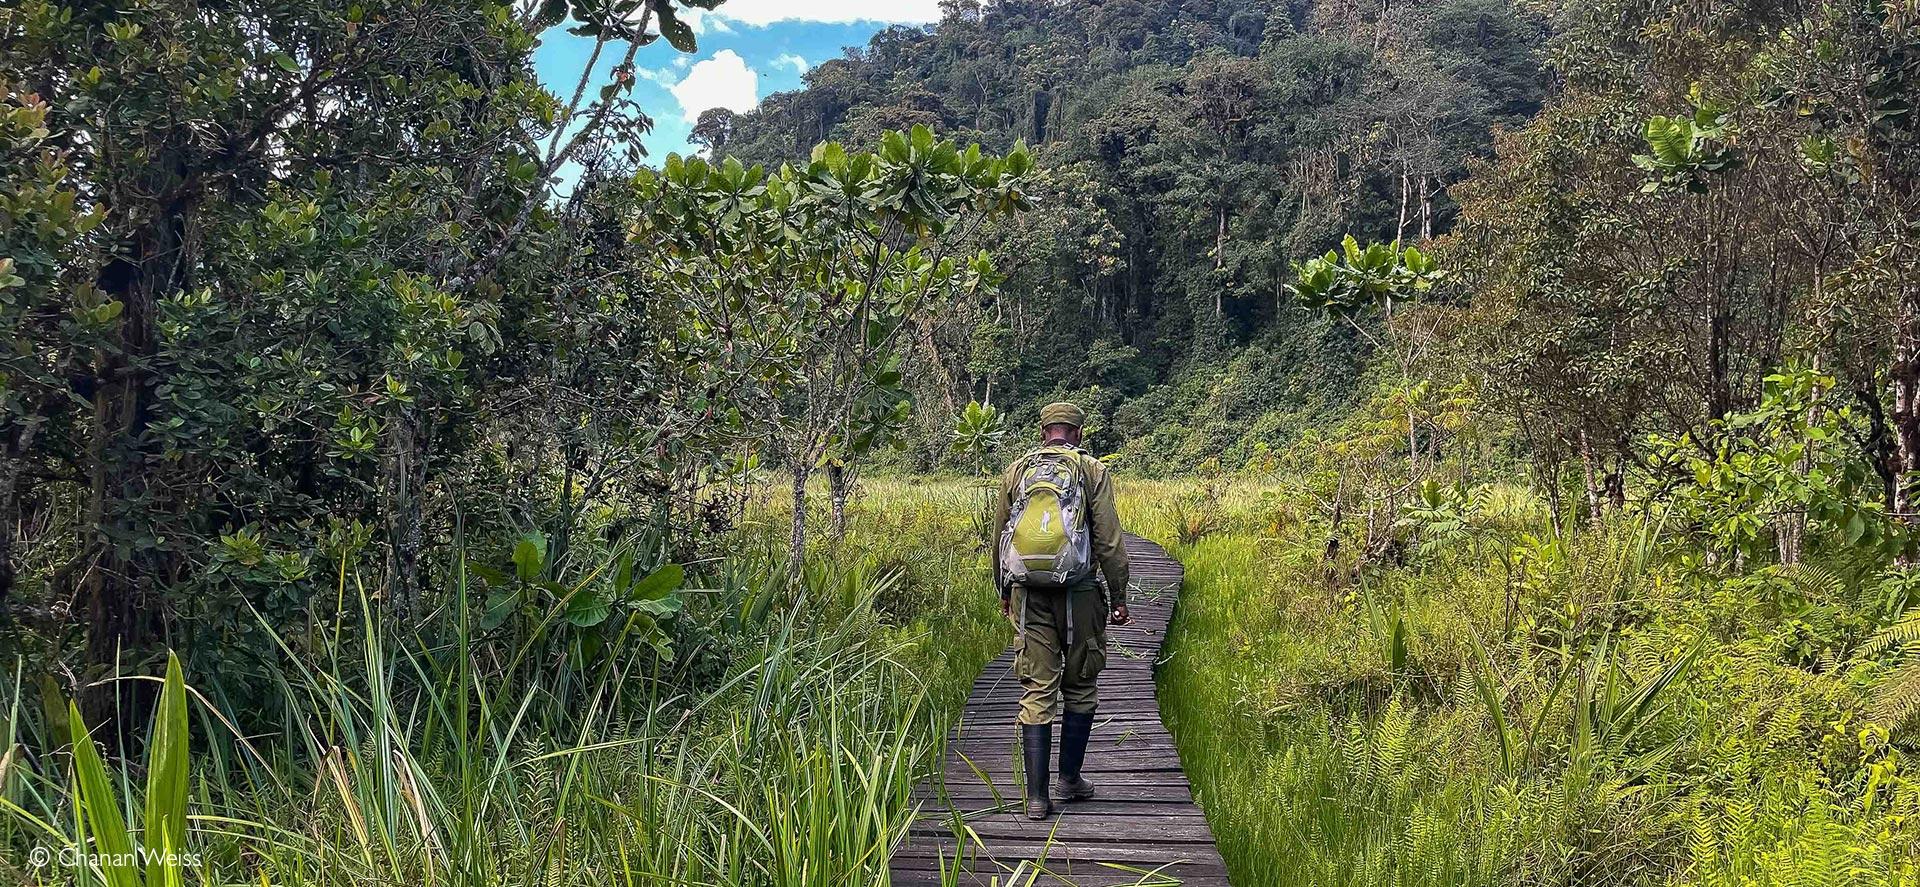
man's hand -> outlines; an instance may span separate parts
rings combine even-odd
[[[1114,607],[1110,616],[1109,624],[1117,626],[1129,624],[1131,622],[1129,608],[1125,604],[1121,604]]]
[[[1010,604],[1010,597],[1002,597],[1001,602],[1000,609],[1002,616],[1010,618],[1011,605]]]

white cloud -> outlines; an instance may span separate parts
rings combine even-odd
[[[685,70],[691,63],[691,59],[689,55],[680,54],[674,56],[672,60],[672,66]]]
[[[774,66],[788,66],[793,68],[797,73],[804,74],[810,66],[806,59],[796,54],[784,53],[771,60]]]
[[[681,106],[684,118],[688,123],[696,122],[700,113],[713,107],[724,107],[737,112],[750,111],[758,102],[758,74],[733,50],[721,50],[712,57],[693,64],[687,75],[669,89]]]
[[[865,21],[905,24],[924,24],[938,21],[940,17],[939,0],[814,0],[810,2],[796,2],[792,0],[730,0],[714,11],[714,15],[750,25],[762,26],[781,21],[800,21],[842,23]]]
[[[708,11],[695,7],[682,7],[676,10],[677,15],[697,34],[716,33],[734,33],[733,28],[724,20],[715,16]]]

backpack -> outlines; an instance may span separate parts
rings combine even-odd
[[[1093,567],[1086,484],[1079,450],[1065,446],[1047,446],[1024,455],[1006,524],[1000,532],[999,547],[1003,581],[1038,588],[1067,588],[1093,577]]]

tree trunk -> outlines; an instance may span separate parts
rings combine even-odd
[[[420,580],[420,559],[424,538],[424,496],[429,429],[420,412],[424,407],[417,404],[405,408],[390,421],[388,429],[386,478],[382,497],[388,532],[387,599],[390,611],[403,618],[413,612],[419,598]]]
[[[1420,468],[1417,420],[1414,399],[1415,386],[1412,379],[1415,354],[1411,350],[1404,352],[1396,352],[1401,378],[1401,393],[1407,425],[1409,483],[1417,483],[1421,473]],[[1389,299],[1383,313],[1390,331],[1393,321],[1393,305]]]
[[[1411,385],[1406,385],[1402,395],[1406,399],[1405,406],[1406,418],[1408,425],[1407,437],[1409,446],[1408,462],[1409,466],[1409,482],[1413,483],[1419,480],[1420,471],[1416,416],[1413,403]]]
[[[1217,215],[1215,254],[1215,271],[1224,269],[1224,249],[1228,233],[1228,206],[1223,198],[1217,208],[1216,217]]]
[[[1778,517],[1775,522],[1776,553],[1780,564],[1796,564],[1802,559],[1808,520],[1805,509],[1796,509]],[[1813,399],[1808,418],[1808,425],[1818,426],[1823,419],[1824,408],[1823,391],[1816,385],[1812,393]],[[1798,467],[1803,476],[1813,471],[1813,451],[1810,446],[1803,454]],[[1822,304],[1819,294],[1822,288],[1822,275],[1816,264],[1813,283],[1816,304]],[[1823,368],[1821,359],[1817,354],[1812,364],[1813,371],[1817,373]]]
[[[958,410],[953,393],[956,387],[954,379],[937,347],[932,320],[925,312],[916,312],[915,321],[919,340],[938,382],[943,405],[949,415],[955,414]]]
[[[1886,420],[1892,433],[1895,459],[1891,509],[1895,517],[1903,523],[1911,523],[1915,516],[1914,487],[1916,471],[1920,471],[1920,307],[1911,296],[1901,299],[1893,344],[1893,356],[1888,375],[1894,402]]]
[[[21,532],[20,528],[19,477],[25,465],[26,454],[31,451],[43,420],[40,415],[31,415],[23,420],[8,442],[4,461],[0,463],[0,613],[9,599],[16,579],[13,557],[13,547]]]
[[[1616,512],[1624,509],[1626,503],[1625,492],[1625,476],[1626,466],[1624,458],[1616,458],[1611,466],[1605,472],[1602,479],[1602,484],[1605,495],[1605,502]]]
[[[830,533],[832,541],[837,545],[844,537],[846,526],[846,509],[853,478],[851,469],[837,460],[828,463],[825,470],[830,494]]]
[[[1145,201],[1137,199],[1129,201],[1132,218],[1132,230],[1139,235],[1125,238],[1128,254],[1126,266],[1129,310],[1120,330],[1123,343],[1132,345],[1137,321],[1144,321],[1154,316],[1154,294],[1148,274],[1151,263],[1151,256],[1147,246],[1155,235],[1152,219]]]
[[[1214,268],[1216,275],[1213,284],[1215,318],[1223,317],[1223,293],[1225,282],[1219,273],[1223,271],[1225,258],[1225,246],[1228,234],[1228,206],[1223,199],[1217,209],[1216,243],[1214,248],[1215,260]]]
[[[91,438],[87,455],[89,490],[86,516],[91,562],[83,569],[80,590],[87,618],[86,677],[104,677],[116,670],[122,651],[142,648],[160,611],[157,601],[141,601],[141,593],[153,587],[155,555],[140,519],[143,510],[165,505],[147,502],[152,478],[142,439],[151,417],[151,365],[157,350],[155,319],[160,300],[180,283],[175,277],[186,261],[186,234],[191,204],[177,192],[179,167],[156,160],[152,193],[174,193],[151,210],[154,215],[125,241],[125,253],[108,262],[96,276],[100,289],[123,305],[110,347],[98,349],[94,357],[94,386]],[[109,736],[138,722],[137,715],[123,723],[114,686],[104,685],[85,693],[80,706],[89,723],[107,728]]]
[[[1803,554],[1806,523],[1805,512],[1795,511],[1780,516],[1775,523],[1775,535],[1777,556],[1780,563],[1789,565],[1799,563]]]
[[[575,492],[585,468],[585,455],[579,432],[580,418],[577,414],[564,432],[560,448],[563,474],[559,515],[549,548],[548,564],[564,562],[570,550],[577,520],[581,511],[587,507],[586,495],[576,502]]]
[[[1419,194],[1421,206],[1421,237],[1423,241],[1432,240],[1432,215],[1433,197],[1430,177],[1423,174],[1419,180]]]
[[[788,573],[790,586],[797,589],[803,577],[806,537],[806,487],[810,472],[807,466],[796,461],[792,468],[792,517],[790,541],[790,559]]]
[[[1582,429],[1579,439],[1583,473],[1584,488],[1590,511],[1590,521],[1594,527],[1598,528],[1601,522],[1602,510],[1600,485],[1597,478],[1596,459],[1588,434]]]
[[[1404,163],[1400,177],[1401,191],[1394,244],[1399,245],[1404,239],[1404,234],[1408,220],[1411,192],[1410,177]]]
[[[12,552],[13,544],[19,533],[19,508],[16,488],[21,465],[18,459],[10,456],[0,468],[0,612],[4,612],[5,605],[10,597],[15,580]]]

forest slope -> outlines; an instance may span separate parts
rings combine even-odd
[[[1334,2],[1135,0],[1048,2],[950,2],[946,19],[930,29],[894,27],[808,73],[806,89],[770,96],[752,113],[707,112],[694,135],[715,153],[770,162],[803,157],[822,138],[868,143],[885,129],[921,125],[996,149],[1024,139],[1037,156],[1036,211],[980,236],[1007,277],[997,298],[959,307],[923,324],[910,357],[923,367],[919,396],[933,433],[969,398],[994,403],[1024,419],[1043,400],[1073,396],[1093,410],[1095,449],[1132,455],[1137,467],[1174,468],[1217,456],[1243,460],[1258,443],[1286,444],[1299,430],[1349,411],[1370,348],[1351,331],[1291,304],[1283,290],[1294,262],[1337,245],[1342,236],[1409,241],[1445,233],[1457,214],[1448,187],[1466,176],[1468,159],[1490,152],[1493,127],[1520,122],[1539,109],[1547,91],[1544,21],[1505,0],[1431,0],[1380,7]]]

